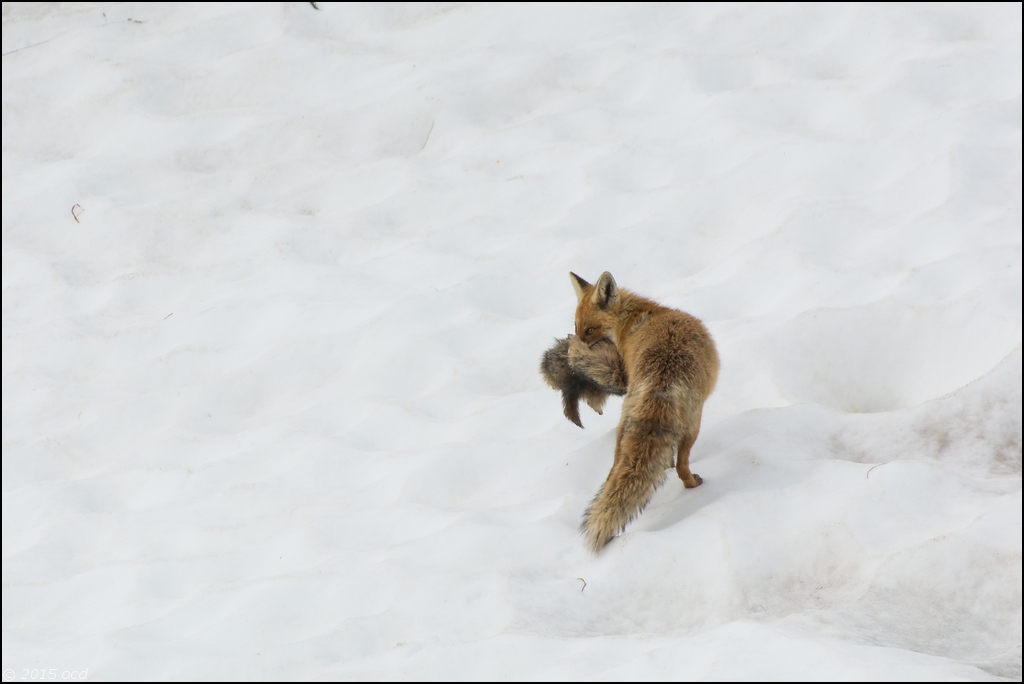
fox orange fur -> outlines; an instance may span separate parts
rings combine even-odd
[[[620,288],[610,273],[604,272],[593,286],[572,272],[570,276],[578,299],[575,317],[575,336],[570,337],[569,365],[601,384],[614,386],[624,372],[626,391],[617,432],[614,460],[609,475],[585,513],[581,529],[589,547],[596,553],[641,512],[665,477],[664,470],[670,467],[676,450],[675,468],[686,489],[699,486],[703,480],[689,470],[689,453],[699,433],[703,404],[714,388],[720,363],[712,337],[700,320],[684,312],[668,308]],[[603,339],[614,343],[622,362],[591,352]]]

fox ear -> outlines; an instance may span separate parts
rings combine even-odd
[[[611,273],[606,271],[601,275],[596,284],[593,296],[593,300],[594,304],[603,309],[607,308],[613,305],[618,301],[619,295],[619,291],[616,283]]]
[[[579,301],[581,301],[585,295],[586,292],[592,285],[579,276],[572,272],[570,272],[570,279]]]

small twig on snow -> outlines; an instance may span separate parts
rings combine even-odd
[[[583,582],[583,586],[581,589],[581,594],[585,589],[585,588],[587,585],[586,581],[582,578],[580,577],[575,578],[579,580],[582,582]]]
[[[865,478],[866,476],[866,480],[870,474],[871,471],[880,466],[886,464],[877,464],[873,466],[866,472]]]
[[[72,216],[76,222],[80,224],[79,215],[84,212],[84,208],[82,208],[80,204],[75,203],[71,209]],[[79,210],[76,212],[76,208]]]
[[[427,135],[421,148],[420,152],[422,152],[428,142],[433,129],[436,122],[436,118],[432,123]]]

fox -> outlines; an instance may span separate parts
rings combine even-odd
[[[699,433],[704,403],[715,388],[720,365],[718,353],[709,331],[698,318],[619,288],[612,274],[606,270],[593,285],[571,271],[570,278],[577,297],[573,334],[568,337],[568,361],[570,368],[606,388],[625,387],[612,467],[605,481],[586,510],[580,530],[588,547],[597,554],[644,509],[657,489],[665,480],[665,470],[673,466],[687,490],[702,485],[703,479],[689,469],[689,456]],[[618,355],[609,355],[605,341],[612,342]]]

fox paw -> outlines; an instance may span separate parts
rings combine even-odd
[[[694,488],[702,484],[703,482],[702,478],[698,475],[694,473],[693,475],[694,484],[688,484],[684,482],[684,488]]]

